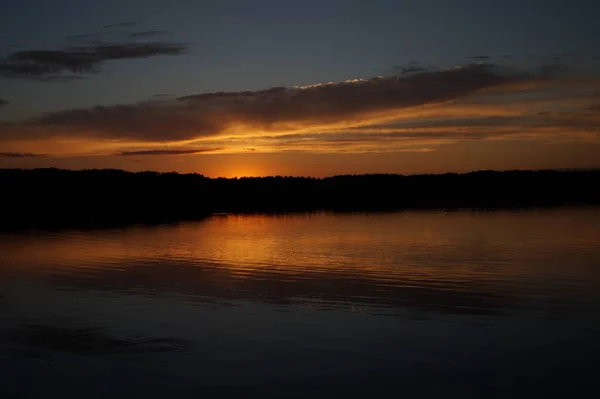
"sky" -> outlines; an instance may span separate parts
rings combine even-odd
[[[74,169],[97,168],[191,172],[213,177],[278,175],[319,176],[371,173],[438,173],[493,169],[600,168],[600,36],[600,9],[594,0],[477,0],[367,0],[243,1],[128,0],[93,2],[69,0],[0,0],[0,168],[60,167]]]

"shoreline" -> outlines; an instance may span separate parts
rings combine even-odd
[[[528,209],[600,205],[600,171],[483,171],[460,174],[422,175],[348,175],[323,178],[285,177],[280,176],[256,178],[212,179],[196,174],[141,172],[136,173],[117,170],[94,170],[74,171],[58,169],[0,169],[0,183],[5,189],[1,197],[3,205],[0,217],[0,230],[87,228],[142,224],[153,225],[203,219],[212,215],[235,214],[280,214],[314,212],[382,212],[412,210],[473,210]]]

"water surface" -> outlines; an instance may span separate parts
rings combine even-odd
[[[595,366],[600,347],[600,208],[511,211],[420,211],[372,214],[223,215],[196,222],[165,226],[89,231],[33,232],[0,235],[0,371],[3,383],[0,390],[10,397],[57,395],[64,397],[188,397],[234,395],[249,397],[398,397],[402,395],[486,397],[563,395],[596,385]]]

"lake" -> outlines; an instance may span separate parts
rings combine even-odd
[[[503,397],[521,395],[532,397],[575,395],[597,385],[596,366],[600,349],[600,207],[509,211],[416,211],[362,214],[217,215],[198,222],[104,230],[9,233],[0,234],[0,397],[107,398],[221,397],[225,396],[295,398],[368,397]]]

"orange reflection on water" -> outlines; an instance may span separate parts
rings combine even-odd
[[[599,260],[600,228],[600,208],[527,211],[459,212],[429,211],[371,214],[355,214],[223,215],[196,222],[154,227],[134,227],[125,229],[4,236],[0,238],[0,258],[5,266],[0,269],[0,274],[59,279],[64,284],[84,288],[90,286],[111,290],[122,287],[183,293],[217,298],[278,298],[319,297],[345,301],[365,300],[389,304],[450,304],[463,307],[477,308],[549,294],[572,295],[575,288],[579,296],[600,288]]]

